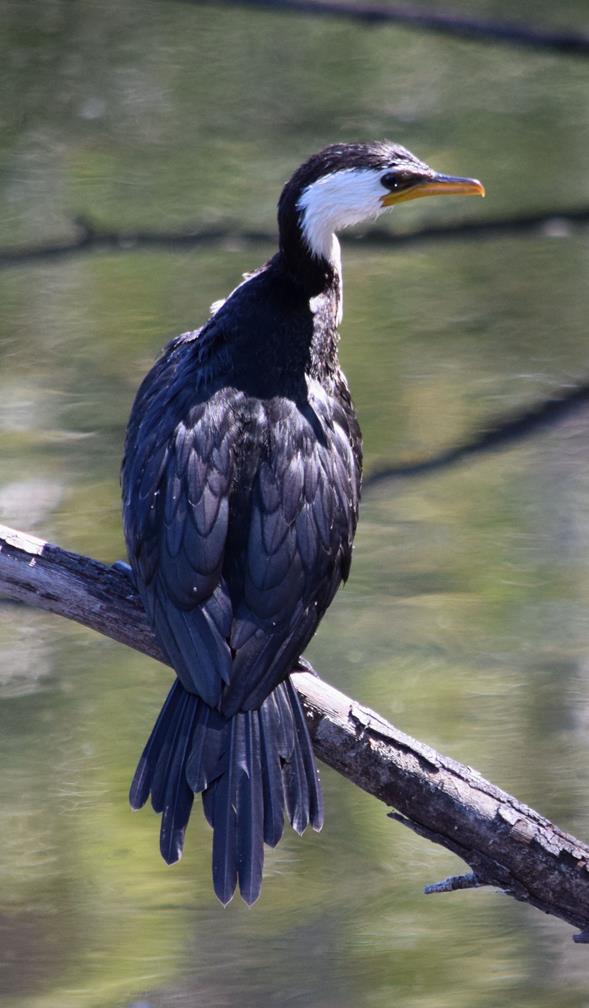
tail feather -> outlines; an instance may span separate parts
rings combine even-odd
[[[275,730],[279,754],[282,760],[290,761],[294,746],[294,723],[292,711],[288,698],[285,692],[283,684],[280,684],[273,692],[270,696],[273,698],[277,709],[277,718]],[[269,698],[267,698],[264,705],[268,704]]]
[[[308,820],[315,831],[321,831],[323,824],[323,816],[324,810],[322,793],[304,713],[300,699],[290,679],[285,682],[284,687],[289,696],[293,712],[298,742],[298,750],[300,754],[308,789]]]
[[[224,772],[224,760],[227,743],[227,720],[215,710],[199,702],[192,747],[186,765],[186,777],[189,785],[194,793],[200,793],[206,790],[214,780]]]
[[[204,815],[210,827],[213,828],[215,819],[214,811],[215,807],[215,787],[211,787],[202,792],[202,802]]]
[[[223,905],[227,905],[233,896],[237,882],[238,873],[237,858],[238,832],[238,811],[237,796],[240,765],[245,756],[244,719],[237,715],[228,724],[230,739],[225,772],[214,784],[214,801],[212,809],[213,829],[212,874],[215,893]]]
[[[153,774],[163,745],[168,735],[170,723],[174,720],[176,709],[179,703],[183,692],[180,682],[176,679],[164,703],[151,734],[140,758],[130,789],[129,798],[131,807],[135,810],[141,809],[149,797]]]
[[[264,804],[264,842],[273,848],[277,845],[283,835],[285,801],[282,768],[278,735],[275,727],[278,721],[278,710],[274,696],[272,693],[259,710],[262,752],[261,756]]]
[[[194,723],[196,718],[196,704],[188,703],[185,716],[180,720],[180,726],[176,735],[174,748],[170,756],[160,831],[160,849],[162,857],[167,864],[172,864],[178,861],[182,855],[185,831],[190,815],[194,797],[194,793],[187,783],[185,771],[186,762],[192,740]]]
[[[252,717],[249,713],[242,716],[245,723],[245,759],[240,776],[237,796],[239,824],[238,835],[238,869],[240,892],[243,899],[249,905],[255,902],[260,894],[264,856],[263,846],[264,834],[264,806],[262,762],[259,713],[257,710]]]
[[[299,698],[289,680],[277,687],[257,710],[242,711],[227,719],[195,695],[187,692],[176,679],[138,764],[130,792],[131,807],[140,808],[151,794],[153,808],[162,814],[159,849],[168,864],[180,858],[194,794],[202,791],[204,813],[214,832],[212,873],[215,892],[222,903],[229,903],[238,882],[242,897],[249,905],[258,898],[261,886],[265,843],[274,847],[282,836],[285,810],[295,830],[301,834],[310,822],[315,830],[322,826],[322,798],[310,740]]]
[[[309,823],[309,789],[305,769],[300,750],[295,746],[290,760],[283,768],[286,811],[293,829],[301,836]]]
[[[288,746],[288,754],[283,770],[283,774],[286,810],[291,824],[300,836],[309,824],[311,795],[306,762],[304,757],[305,751],[312,762],[315,781],[317,777],[307,731],[297,696],[289,681],[279,686],[275,691]]]
[[[153,810],[158,813],[162,812],[166,803],[166,795],[170,779],[175,779],[183,770],[183,765],[178,765],[177,754],[177,749],[188,726],[187,722],[191,719],[194,705],[189,694],[185,692],[181,696],[168,732],[162,746],[153,774],[151,786],[151,801]]]

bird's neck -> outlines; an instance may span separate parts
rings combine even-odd
[[[323,234],[320,248],[314,253],[310,246],[309,239],[302,226],[299,214],[295,212],[279,214],[279,228],[280,246],[276,261],[292,282],[302,292],[311,315],[308,370],[311,375],[329,386],[339,370],[338,352],[339,335],[338,330],[343,310],[341,256],[339,241],[333,232]]]
[[[306,270],[296,258],[287,257],[281,249],[260,269],[248,277],[216,310],[199,335],[197,352],[200,377],[210,383],[218,377],[233,382],[260,398],[282,394],[295,399],[306,397],[306,378],[317,379],[329,392],[339,376],[338,345],[338,326],[341,302],[340,275],[328,264],[317,271],[314,265]]]
[[[339,262],[318,261],[311,258],[303,246],[290,243],[285,250],[283,246],[268,265],[268,277],[271,281],[273,307],[270,326],[260,326],[260,336],[266,343],[277,340],[279,349],[276,355],[281,367],[294,374],[299,370],[329,386],[339,370],[338,350],[339,338],[338,328],[342,313],[342,286]],[[288,306],[283,326],[276,326],[276,321]]]
[[[296,206],[290,201],[281,203],[278,216],[280,257],[284,265],[295,281],[303,287],[310,298],[334,291],[341,297],[341,255],[339,241],[330,227],[315,228],[312,232],[306,227]]]

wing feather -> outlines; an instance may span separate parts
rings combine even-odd
[[[228,644],[233,604],[223,570],[229,522],[229,498],[234,477],[236,446],[240,432],[236,423],[234,407],[244,394],[223,388],[198,400],[194,337],[174,342],[141,388],[131,418],[123,472],[126,532],[131,560],[145,604],[153,620],[157,636],[187,691],[198,693],[210,706],[217,706],[231,673],[231,651]],[[186,366],[195,367],[195,383],[186,382]],[[184,371],[183,383],[177,378]]]
[[[131,559],[145,603],[159,639],[184,686],[226,715],[253,707],[290,673],[291,665],[303,651],[341,580],[347,576],[357,513],[359,462],[358,433],[350,429],[348,413],[315,382],[309,381],[309,398],[304,404],[284,397],[262,400],[220,383],[215,390],[203,389],[199,401],[198,380],[187,382],[184,356],[195,356],[195,336],[173,343],[167,358],[154,369],[152,388],[142,386],[131,421],[124,470],[125,523]]]

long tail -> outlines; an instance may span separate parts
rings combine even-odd
[[[320,831],[323,821],[323,807],[318,775],[300,700],[289,679],[277,687],[258,710],[241,712],[228,719],[185,690],[177,679],[170,691],[143,752],[130,789],[131,808],[142,808],[150,794],[154,811],[161,812],[160,847],[164,860],[171,865],[181,857],[185,833],[195,793],[202,793],[205,816],[214,830],[212,871],[215,893],[223,904],[230,902],[238,882],[242,898],[251,905],[260,894],[264,856],[263,845],[275,846],[282,836],[285,810],[294,829],[301,835],[308,825]]]

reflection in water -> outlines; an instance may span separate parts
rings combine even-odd
[[[12,605],[2,608],[0,867],[2,874],[0,989],[11,1006],[58,1006],[284,1005],[465,1008],[502,1003],[567,1008],[589,997],[583,951],[570,943],[570,929],[486,891],[424,898],[421,886],[459,868],[456,861],[386,819],[384,808],[325,769],[327,824],[321,836],[290,837],[269,857],[263,899],[251,910],[234,902],[223,912],[209,890],[209,828],[194,816],[183,862],[169,870],[159,860],[152,822],[129,812],[126,796],[131,770],[170,681],[167,669],[75,627]],[[485,176],[488,214],[532,210],[584,192],[587,158],[584,89],[580,62],[298,18],[285,21],[269,14],[165,4],[56,3],[6,7],[3,28],[2,244],[66,235],[77,212],[125,229],[239,222],[244,227],[270,228],[279,186],[306,154],[332,140],[390,135],[439,164]],[[587,419],[580,411],[560,427],[496,455],[423,478],[385,483],[365,496],[350,583],[336,600],[309,653],[322,675],[425,741],[468,763],[580,836],[588,836],[589,559]],[[587,248],[582,234],[557,239],[537,234],[511,242],[373,250],[344,245],[346,281],[342,355],[364,429],[368,465],[409,460],[458,442],[490,416],[506,414],[586,375]],[[166,339],[205,317],[209,305],[254,265],[250,250],[232,246],[212,253],[103,255],[3,273],[1,308],[1,519],[107,561],[121,556],[118,473],[124,427],[136,383]],[[405,225],[467,217],[473,209],[425,202],[406,211]],[[581,5],[571,0],[558,17],[580,25]],[[541,3],[534,13],[551,24],[551,8]]]

